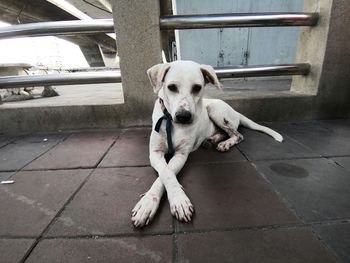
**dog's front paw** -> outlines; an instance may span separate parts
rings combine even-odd
[[[131,219],[134,226],[137,227],[143,227],[144,225],[148,225],[149,223],[153,218],[159,206],[160,199],[158,195],[151,193],[147,192],[139,201],[132,210],[132,215]]]
[[[178,220],[187,222],[191,221],[192,216],[194,212],[194,208],[189,199],[181,188],[169,194],[168,192],[168,197],[170,206],[171,214],[177,218]]]

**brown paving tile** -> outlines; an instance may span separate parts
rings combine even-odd
[[[91,170],[75,170],[73,171],[33,171],[19,172],[11,178],[16,182],[10,185],[1,185],[0,190],[0,209],[1,213],[0,220],[0,235],[7,236],[38,236],[44,229],[87,176]]]
[[[264,180],[263,180],[249,162],[238,162],[236,163],[197,165],[187,165],[182,174],[181,183],[195,208],[195,215],[194,220],[190,223],[179,223],[179,230],[200,229],[207,229],[237,227],[257,226],[262,225],[287,224],[298,223],[297,219],[285,206],[278,196]]]
[[[89,132],[73,134],[63,142],[53,148],[42,156],[25,167],[24,170],[43,169],[56,169],[71,168],[92,167],[96,166],[118,135],[118,131],[113,131],[111,132]]]
[[[0,262],[7,263],[15,263],[20,262],[20,261],[24,256],[30,247],[34,242],[36,240],[32,239],[0,239]]]
[[[41,241],[31,254],[26,262],[44,263],[51,262],[49,263],[62,262],[68,263],[85,262],[97,263],[108,262],[153,263],[155,262],[160,263],[172,261],[172,240],[171,236],[155,236],[153,237],[135,237],[112,239],[53,239]]]
[[[222,263],[229,262],[243,262],[276,263],[324,263],[337,262],[313,235],[309,229],[301,228],[303,229],[289,229],[257,230],[258,231],[249,230],[232,232],[187,234],[178,236],[178,254],[179,262],[218,262]]]
[[[123,137],[118,139],[114,145],[107,154],[102,161],[99,166],[102,167],[129,166],[142,166],[150,164],[149,159],[149,137]]]
[[[300,217],[307,222],[317,222],[321,221],[348,218],[350,217],[350,179],[349,172],[332,161],[323,158],[317,159],[301,159],[293,160],[263,161],[255,162],[257,169],[270,181],[273,186],[280,194],[284,198],[290,203],[297,212]]]
[[[0,171],[17,170],[29,163],[33,160],[47,151],[54,146],[60,141],[64,139],[67,135],[63,134],[51,135],[40,134],[40,135],[29,136],[11,143],[1,148],[0,149]]]
[[[139,129],[129,129],[125,130],[121,137],[126,138],[131,138],[138,137],[145,138],[149,138],[151,133],[151,128],[141,128]]]
[[[87,234],[98,235],[109,235],[123,233],[164,232],[172,231],[172,219],[167,201],[163,198],[154,220],[151,224],[142,230],[134,229],[131,223],[131,210],[139,199],[139,196],[147,191],[157,176],[151,167],[142,167],[140,168],[102,168],[95,171],[88,181],[66,208],[61,215],[48,232],[48,236],[87,235]]]
[[[21,137],[21,139],[18,139],[22,142],[31,143],[39,143],[47,141],[58,141],[58,142],[64,139],[69,136],[69,133],[35,133],[27,136]],[[16,141],[18,141],[17,139]]]
[[[199,148],[199,149],[195,151],[190,154],[187,162],[190,163],[202,163],[223,162],[245,161],[246,161],[246,159],[239,151],[236,147],[235,147],[229,150],[231,151],[225,152],[219,152],[214,148],[206,149],[202,147]]]

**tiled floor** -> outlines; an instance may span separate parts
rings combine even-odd
[[[163,199],[154,221],[142,230],[133,228],[130,219],[131,210],[142,193],[146,192],[156,177],[156,172],[149,166],[148,151],[149,129],[84,131],[71,133],[39,134],[14,138],[0,136],[0,180],[15,180],[14,184],[0,185],[0,262],[206,262],[350,262],[350,120],[291,123],[270,123],[269,126],[281,132],[286,140],[281,144],[263,134],[242,128],[245,141],[227,153],[219,153],[211,149],[200,149],[192,154],[178,177],[197,210],[192,223],[181,223],[172,218],[166,198]]]

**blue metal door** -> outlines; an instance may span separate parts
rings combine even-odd
[[[180,30],[176,33],[178,49],[178,58],[185,60],[193,60],[198,62],[215,66],[246,65],[268,64],[289,63],[294,63],[297,45],[299,31],[297,27],[274,27],[272,28],[231,28],[211,29],[189,30]],[[198,14],[221,13],[243,13],[266,12],[301,12],[303,9],[303,0],[219,0],[215,1],[205,0],[174,0],[174,12],[177,14]]]

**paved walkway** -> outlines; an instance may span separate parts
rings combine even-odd
[[[264,134],[243,129],[245,141],[228,153],[220,153],[202,149],[192,154],[181,174],[181,181],[197,211],[192,223],[179,223],[171,217],[168,205],[164,199],[154,221],[143,230],[133,229],[130,219],[131,210],[141,194],[145,192],[157,176],[149,165],[148,154],[148,140],[149,130],[105,130],[71,133],[39,134],[16,138],[0,137],[0,180],[15,180],[14,184],[0,185],[0,262],[205,262],[350,262],[350,120],[294,123],[273,123],[268,125],[285,135],[285,143],[279,144]]]

